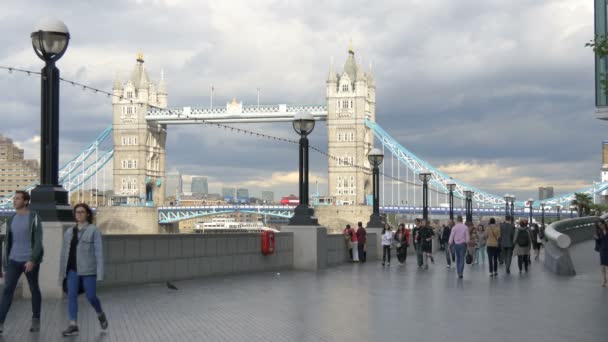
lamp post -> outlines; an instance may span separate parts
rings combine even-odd
[[[419,174],[419,178],[423,183],[423,191],[422,195],[423,205],[423,219],[427,221],[428,223],[428,183],[432,176],[431,172],[427,170],[422,170]]]
[[[465,196],[465,200],[466,206],[465,211],[466,209],[466,222],[472,222],[472,201],[473,191],[467,190],[465,192],[464,190]]]
[[[510,207],[511,213],[511,224],[514,224],[514,202],[516,198],[515,196],[511,194],[510,197],[511,203]]]
[[[447,187],[449,191],[449,214],[450,220],[453,220],[454,218],[454,196],[453,191],[455,190],[456,186],[456,184],[454,183],[449,183],[448,182]]]
[[[370,215],[370,220],[367,224],[367,228],[382,228],[382,224],[380,215],[379,210],[379,169],[379,165],[383,162],[384,155],[381,150],[374,148],[368,153],[368,160],[373,167],[373,212],[371,216]]]
[[[557,214],[557,219],[558,221],[562,218],[560,217],[561,215],[561,210],[562,206],[561,204],[557,204],[556,206]]]
[[[534,201],[533,198],[529,198],[528,200],[529,206],[529,225],[533,224],[532,223],[533,217],[533,205]]]
[[[540,203],[541,209],[541,227],[544,227],[545,223],[545,205],[547,205],[543,202]]]
[[[569,208],[570,210],[570,218],[573,218],[574,217],[573,213],[574,215],[574,210],[578,209],[576,207],[576,206],[571,205]]]
[[[318,225],[318,220],[314,216],[314,209],[309,206],[309,154],[308,156],[309,146],[307,136],[314,130],[315,122],[313,115],[307,112],[300,112],[295,114],[293,122],[293,129],[300,135],[299,146],[299,205],[294,209],[294,214],[290,220],[289,225],[301,226]]]
[[[510,196],[509,194],[505,194],[504,196],[505,204],[505,222],[508,219],[510,210],[509,204],[510,200]]]
[[[41,71],[41,95],[40,164],[40,184],[31,191],[31,208],[39,213],[44,221],[68,221],[73,219],[68,199],[68,193],[58,182],[59,130],[59,91],[60,73],[55,64],[63,55],[67,48],[70,37],[68,29],[64,23],[58,20],[48,19],[39,23],[35,31],[31,33],[31,37],[33,48],[37,56],[45,62],[45,66]]]

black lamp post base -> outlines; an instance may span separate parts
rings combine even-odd
[[[290,219],[288,225],[293,226],[307,226],[312,225],[319,226],[318,219],[314,217],[314,208],[304,205],[298,205],[294,211],[294,215]]]
[[[371,215],[370,216],[370,220],[367,224],[366,228],[383,228],[383,226],[382,217],[378,214],[373,214]]]
[[[29,209],[37,212],[44,221],[57,221],[62,222],[74,220],[71,207],[68,201],[68,193],[62,186],[44,185],[39,185],[31,191],[31,201],[29,207]]]

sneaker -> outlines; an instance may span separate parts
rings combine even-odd
[[[451,265],[446,265],[446,268],[449,269],[451,268]]]
[[[67,329],[62,332],[62,335],[66,337],[69,336],[74,336],[78,335],[79,331],[78,326],[76,325],[72,325],[70,324]]]
[[[496,272],[494,272],[494,276],[497,277],[498,275],[498,273]]]
[[[108,322],[105,313],[102,312],[98,317],[100,323],[100,327],[104,330],[106,330],[108,326]]]
[[[463,275],[460,274],[459,276],[458,274],[458,278],[461,279],[463,278]]]
[[[32,332],[36,332],[40,331],[40,318],[32,318],[30,330],[28,331]]]

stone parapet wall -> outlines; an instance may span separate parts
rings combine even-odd
[[[233,234],[162,234],[150,235],[104,235],[105,279],[101,286],[108,286],[160,282],[195,278],[216,275],[289,269],[293,268],[293,235],[289,233],[276,233],[276,252],[268,257],[261,254],[261,234],[235,233]]]

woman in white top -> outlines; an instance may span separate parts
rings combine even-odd
[[[392,243],[393,237],[393,233],[391,230],[391,226],[386,223],[385,222],[384,227],[382,233],[382,239],[383,257],[382,266],[385,266],[385,262],[386,260],[389,267],[390,265],[390,259],[391,257],[390,252],[390,248]]]

